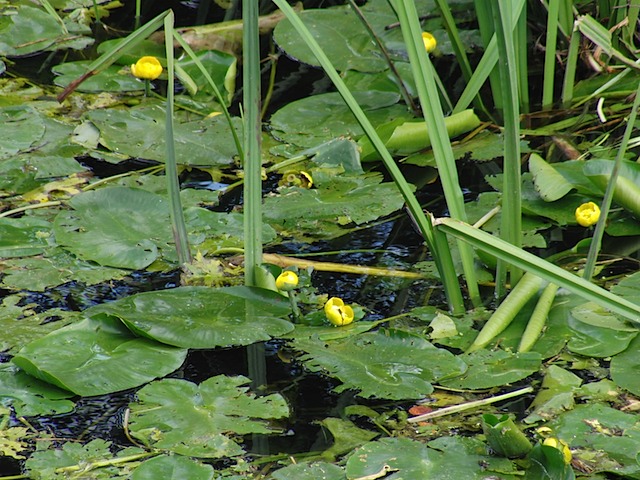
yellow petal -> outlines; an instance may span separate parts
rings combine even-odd
[[[336,326],[343,326],[352,323],[354,319],[354,312],[351,306],[345,305],[343,300],[337,297],[331,297],[326,303],[324,308],[328,321]]]
[[[135,64],[131,65],[131,72],[136,77],[145,80],[154,80],[159,77],[163,70],[162,66],[157,58],[152,56],[142,56]]]
[[[431,33],[427,32],[422,32],[422,37],[425,49],[428,53],[430,53],[435,50],[436,46],[437,46],[437,42],[435,38]]]
[[[578,224],[584,227],[589,227],[597,223],[600,216],[600,209],[598,205],[593,202],[586,202],[581,205],[576,209],[575,213],[575,217]]]
[[[276,286],[279,290],[284,291],[290,291],[296,288],[298,284],[299,279],[296,273],[292,271],[287,271],[282,272],[276,279]]]

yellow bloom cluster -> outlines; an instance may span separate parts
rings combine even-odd
[[[343,299],[336,297],[332,297],[325,303],[324,309],[328,320],[335,326],[343,326],[352,323],[354,319],[354,312],[351,306],[345,305]]]
[[[592,202],[587,202],[582,204],[576,209],[575,213],[575,217],[578,224],[584,227],[589,227],[597,223],[600,216],[600,209],[596,203]]]
[[[142,56],[135,64],[131,65],[131,72],[136,77],[143,80],[155,80],[161,75],[163,68],[158,59],[152,56]]]

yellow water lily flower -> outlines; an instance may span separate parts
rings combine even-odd
[[[295,272],[286,270],[281,273],[276,279],[276,286],[279,290],[283,291],[288,292],[294,289],[298,286],[299,280],[298,276]]]
[[[593,202],[586,202],[581,205],[576,209],[575,214],[576,220],[578,224],[584,227],[589,227],[597,223],[600,216],[600,209],[598,205]]]
[[[352,323],[354,319],[354,312],[351,306],[345,305],[343,299],[336,297],[332,297],[325,303],[324,309],[328,320],[335,326],[343,326]]]
[[[434,51],[437,45],[437,43],[436,39],[431,33],[427,32],[422,32],[422,39],[427,53],[430,53]]]
[[[543,445],[550,446],[559,450],[562,452],[565,463],[567,464],[571,463],[572,458],[572,454],[570,449],[567,443],[562,440],[555,437],[548,437],[543,441]]]
[[[136,63],[131,65],[131,72],[136,77],[143,80],[155,80],[161,75],[163,68],[158,59],[153,56],[142,56]]]

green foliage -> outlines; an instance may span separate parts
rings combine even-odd
[[[268,425],[269,420],[283,418],[289,414],[289,409],[283,397],[278,394],[259,397],[247,393],[248,388],[243,386],[250,380],[242,376],[232,377],[220,375],[206,380],[199,385],[180,379],[166,379],[151,383],[138,392],[138,401],[131,404],[130,429],[133,436],[148,445],[184,455],[205,458],[217,458],[241,455],[244,450],[229,434],[245,435],[251,433],[267,434],[276,431]]]

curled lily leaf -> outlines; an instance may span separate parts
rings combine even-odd
[[[436,39],[431,33],[427,32],[422,32],[422,37],[425,48],[428,54],[434,51],[437,45],[437,43]]]
[[[288,292],[294,289],[298,286],[299,279],[296,273],[292,271],[286,270],[281,273],[276,279],[276,286],[279,290],[283,291]]]
[[[163,68],[158,59],[152,56],[142,56],[136,63],[131,65],[131,72],[136,77],[143,80],[155,80],[161,75]]]
[[[332,297],[325,303],[324,309],[328,320],[335,326],[343,326],[352,323],[354,319],[354,312],[351,306],[345,305],[343,299],[336,297]]]
[[[587,202],[582,204],[576,209],[575,214],[576,220],[578,224],[584,227],[589,227],[595,224],[598,220],[600,216],[600,209],[598,205],[593,202]]]

